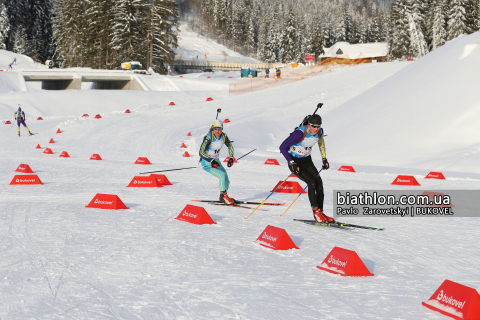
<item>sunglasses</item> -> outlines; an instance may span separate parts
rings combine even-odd
[[[320,125],[309,124],[311,127],[315,128],[319,128],[322,126]]]
[[[223,130],[223,128],[215,128],[212,130]]]

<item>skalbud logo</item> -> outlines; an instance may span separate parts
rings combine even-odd
[[[439,294],[438,294],[436,299],[439,301],[443,302],[443,303],[451,305],[459,309],[463,309],[464,306],[466,302],[467,301],[461,302],[453,298],[453,296],[449,297],[445,294],[444,294],[443,290],[440,290]]]

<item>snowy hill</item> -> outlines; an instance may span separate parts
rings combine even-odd
[[[182,60],[214,61],[243,62],[251,62],[256,63],[261,61],[252,58],[246,57],[236,52],[231,50],[211,39],[206,38],[192,31],[186,23],[181,23],[179,27],[180,31],[178,38],[178,47],[175,51],[175,60],[180,59],[180,53],[182,53]]]
[[[15,126],[1,124],[0,192],[0,267],[0,319],[53,319],[57,318],[100,319],[440,319],[445,317],[422,306],[444,280],[449,279],[478,289],[480,254],[471,241],[477,237],[479,225],[477,218],[343,218],[346,222],[385,227],[384,231],[357,230],[349,231],[303,225],[291,219],[312,219],[308,198],[302,195],[281,219],[286,206],[265,208],[244,220],[251,210],[194,203],[193,199],[218,199],[218,180],[200,168],[166,172],[173,185],[160,188],[126,188],[130,181],[141,172],[189,167],[198,165],[198,149],[219,108],[221,119],[230,118],[224,130],[234,142],[236,158],[255,148],[259,148],[227,170],[231,183],[229,195],[242,200],[261,201],[270,194],[270,190],[290,173],[277,147],[320,101],[325,104],[320,113],[325,121],[327,155],[332,167],[321,173],[325,189],[325,211],[331,216],[333,203],[332,190],[359,189],[406,189],[390,184],[400,172],[413,174],[423,185],[409,190],[480,190],[480,176],[477,170],[463,173],[444,170],[447,180],[422,179],[429,172],[439,168],[436,150],[449,137],[439,132],[437,137],[429,134],[429,126],[438,129],[433,119],[425,124],[425,132],[420,131],[420,122],[426,120],[425,111],[418,111],[420,120],[414,119],[412,106],[399,105],[410,112],[410,117],[390,106],[417,100],[437,102],[436,95],[453,100],[442,86],[439,93],[429,89],[451,77],[464,75],[468,81],[477,62],[460,63],[478,51],[465,36],[415,62],[365,64],[355,67],[338,69],[304,80],[242,95],[229,95],[225,74],[209,79],[202,74],[179,77],[157,76],[149,78],[148,86],[158,91],[100,91],[92,90],[0,92],[0,118],[10,120],[19,102],[27,115],[27,125],[36,135],[29,137],[22,126],[20,139]],[[334,246],[355,250],[375,277],[351,278],[333,275],[316,269]],[[266,249],[253,242],[268,225],[284,228],[300,249],[283,252]],[[217,224],[209,226],[192,225],[174,219],[188,203],[203,206]],[[97,193],[116,194],[131,209],[115,211],[85,208]],[[20,163],[28,164],[45,184],[41,186],[9,186]],[[398,139],[397,133],[388,127],[431,137],[421,150]],[[412,73],[414,82],[426,72],[437,72],[438,62],[442,60],[443,74],[408,87],[405,79]],[[444,129],[452,134],[457,122],[463,123],[465,108],[461,114],[449,113],[450,123],[440,119]],[[400,152],[416,152],[422,163],[394,158]],[[275,194],[268,201],[292,203],[295,194]],[[476,98],[476,90],[464,90],[462,100],[467,106]],[[463,145],[465,154],[475,154],[475,135]],[[355,165],[356,174],[336,171],[342,164]],[[138,157],[147,157],[153,164],[146,166],[133,164]],[[277,158],[282,166],[263,165],[267,158]],[[457,87],[470,88],[468,82],[455,77]],[[319,151],[313,153],[315,165],[321,166]],[[102,161],[89,161],[93,153],[100,154]],[[54,155],[43,154],[45,146],[53,149]],[[61,151],[68,151],[70,158],[59,158]],[[374,94],[384,103],[376,104]],[[181,157],[186,150],[192,158]],[[222,148],[221,159],[228,155]],[[459,60],[463,52],[471,54]],[[102,119],[92,119],[98,112]]]
[[[428,54],[378,85],[363,93],[325,116],[325,128],[332,137],[332,142],[329,149],[331,155],[338,161],[366,165],[371,165],[457,171],[480,173],[480,133],[480,97],[477,93],[480,68],[480,32],[466,36],[462,36],[449,42],[440,48]]]

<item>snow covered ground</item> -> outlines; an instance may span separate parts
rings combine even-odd
[[[190,78],[199,86],[190,85],[186,77],[158,77],[157,91],[21,91],[0,93],[0,119],[11,119],[18,103],[22,105],[34,136],[28,137],[24,128],[18,139],[15,126],[0,124],[0,257],[0,319],[343,319],[446,319],[422,306],[446,278],[479,289],[479,249],[474,245],[480,223],[477,218],[343,218],[347,222],[384,227],[384,231],[357,230],[347,231],[304,225],[291,219],[312,219],[307,197],[303,195],[281,219],[285,207],[264,207],[270,211],[257,211],[246,221],[249,210],[203,205],[217,225],[197,226],[173,219],[194,199],[214,199],[218,197],[217,179],[199,168],[165,173],[173,185],[160,188],[126,188],[139,172],[197,166],[198,148],[220,107],[222,119],[230,119],[224,130],[234,142],[236,158],[255,148],[259,149],[227,169],[231,181],[230,196],[243,200],[262,201],[277,183],[289,174],[286,162],[278,152],[278,146],[319,101],[325,104],[320,113],[324,120],[327,154],[332,169],[322,172],[326,194],[325,213],[332,214],[332,191],[336,189],[407,189],[390,184],[398,174],[413,174],[423,186],[407,188],[418,190],[480,190],[480,172],[471,166],[467,170],[438,163],[437,147],[459,127],[447,125],[465,118],[461,104],[443,116],[452,101],[437,101],[436,96],[448,97],[458,92],[444,86],[434,93],[418,83],[404,91],[409,76],[412,83],[425,73],[450,64],[456,67],[444,68],[443,75],[429,78],[428,88],[463,73],[467,78],[480,69],[474,60],[469,64],[458,63],[460,51],[478,39],[471,35],[451,42],[416,62],[367,64],[355,67],[338,69],[306,80],[241,95],[229,96],[227,86],[198,76]],[[356,251],[375,277],[351,278],[333,275],[316,268],[335,246]],[[283,252],[267,249],[253,242],[267,225],[284,228],[300,249]],[[414,110],[406,101],[435,101],[445,132],[430,136],[419,128],[438,128],[431,122],[423,123],[414,117],[426,118],[419,103]],[[84,208],[97,193],[117,194],[130,209],[114,211]],[[8,186],[21,162],[29,165],[45,184],[41,186]],[[389,128],[431,139],[421,150],[399,140]],[[291,203],[297,195],[276,193],[269,201]],[[448,180],[422,179],[428,172],[442,169]],[[464,148],[465,155],[476,157],[476,134]],[[477,91],[462,91],[462,101],[478,101]],[[455,86],[468,88],[473,78],[456,79]],[[353,165],[358,173],[337,172],[340,165]],[[133,164],[138,157],[147,157],[154,165],[146,166]],[[279,159],[281,166],[263,165],[267,158]],[[47,156],[37,145],[51,148],[55,154]],[[319,169],[321,164],[319,153],[317,149],[312,156]],[[89,161],[93,153],[100,154],[104,161]],[[193,158],[183,158],[182,142]],[[72,158],[59,158],[61,151],[67,151]],[[468,104],[472,116],[479,104]],[[454,152],[453,140],[443,152]],[[411,153],[423,160],[413,164]],[[398,160],[400,151],[409,156]],[[475,46],[470,53],[474,58],[477,53]],[[92,119],[99,112],[103,119]],[[169,90],[161,91],[167,81]],[[225,147],[220,158],[228,154]],[[43,121],[33,120],[42,115]],[[53,137],[55,144],[47,143]]]

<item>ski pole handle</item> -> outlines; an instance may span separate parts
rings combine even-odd
[[[316,114],[316,113],[320,107],[321,108],[323,105],[323,103],[319,103],[317,106],[316,110],[315,111],[312,115]]]

